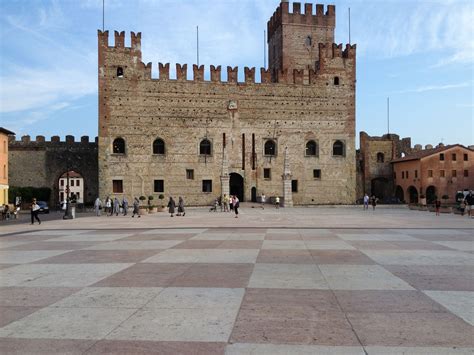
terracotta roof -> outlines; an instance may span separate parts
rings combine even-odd
[[[431,155],[439,153],[445,151],[454,147],[461,147],[467,150],[471,150],[470,149],[462,145],[458,144],[454,144],[452,145],[448,145],[431,149],[428,149],[416,151],[404,157],[395,159],[390,162],[393,163],[414,160],[418,160]]]
[[[81,177],[83,176],[78,173],[74,171],[69,171],[69,178],[83,178]],[[65,173],[60,177],[62,178],[66,178],[67,176],[67,172]]]
[[[2,127],[0,127],[0,133],[2,133],[8,135],[15,135],[15,133],[6,129]]]

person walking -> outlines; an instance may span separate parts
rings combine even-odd
[[[468,195],[465,198],[465,208],[467,212],[467,216],[470,217],[472,217],[472,211],[474,207],[474,196],[471,190]]]
[[[180,195],[178,202],[178,212],[177,216],[181,216],[182,213],[182,216],[185,216],[184,201],[182,197]]]
[[[369,202],[369,195],[368,197],[367,192],[364,196],[363,201],[364,206],[364,210],[368,210]]]
[[[225,194],[224,193],[223,202],[224,208],[224,212],[229,212],[229,197]]]
[[[167,206],[169,209],[170,217],[172,217],[174,216],[176,204],[173,198],[171,197],[170,196],[169,201]]]
[[[214,202],[214,210],[213,208],[214,212],[217,212],[217,208],[219,204],[219,202],[217,198],[216,198]]]
[[[109,196],[108,195],[105,201],[105,213],[107,216],[112,214],[111,213],[112,202]]]
[[[237,196],[234,196],[233,199],[233,206],[235,214],[235,218],[238,218],[238,215],[239,211],[238,213],[239,205],[240,205],[239,200]]]
[[[372,207],[373,207],[373,211],[374,210],[376,209],[377,201],[377,197],[376,199],[375,195],[372,195],[371,199],[370,199]]]
[[[123,215],[126,216],[128,211],[128,201],[126,197],[124,196],[122,200]]]
[[[137,215],[139,219],[141,217],[139,213],[139,207],[140,203],[138,198],[136,197],[134,198],[133,207],[132,218],[136,215]]]
[[[41,222],[38,216],[38,213],[40,208],[37,202],[36,198],[33,198],[30,209],[31,209],[31,223],[33,226],[35,218],[38,222],[38,224],[41,224]]]
[[[275,201],[275,205],[276,209],[279,209],[280,205],[280,200],[279,196],[276,196]]]
[[[435,204],[435,208],[436,216],[439,216],[440,214],[441,201],[437,198],[436,199]]]
[[[230,195],[229,205],[230,209],[230,211],[232,211],[234,207],[234,196],[232,195]]]
[[[261,208],[264,209],[264,206],[266,202],[266,197],[264,193],[262,193],[261,198]]]
[[[97,197],[94,203],[94,208],[96,216],[100,216],[101,214],[102,202],[99,197]]]
[[[113,203],[113,215],[114,213],[117,217],[118,216],[120,208],[120,204],[118,199],[119,198],[115,197]]]

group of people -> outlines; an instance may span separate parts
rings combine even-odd
[[[373,208],[373,210],[375,210],[377,205],[378,200],[375,195],[371,195],[373,196],[369,198],[370,197],[366,194],[365,193],[363,200],[364,210],[368,210],[369,206],[369,203]]]
[[[217,198],[214,200],[214,204],[211,208],[210,211],[218,212],[217,211],[218,206],[220,206],[221,210],[221,212],[227,212],[234,211],[235,213],[235,218],[238,218],[239,211],[238,210],[240,206],[240,202],[239,198],[235,195],[230,195],[224,194],[222,198],[221,197]]]
[[[107,197],[104,204],[98,196],[94,203],[94,209],[96,216],[101,216],[101,210],[104,209],[104,213],[108,216],[112,216],[115,214],[117,217],[121,212],[125,217],[128,213],[128,209],[129,203],[125,195],[120,203],[119,199],[116,197],[113,199],[108,196]],[[138,201],[138,205],[140,204],[137,198],[134,200]],[[138,213],[138,207],[137,209],[137,215]],[[122,211],[119,210],[122,208]],[[134,217],[134,215],[131,216]]]
[[[177,216],[185,216],[184,199],[180,196],[178,200],[177,211],[176,217]],[[170,217],[173,217],[175,213],[176,209],[176,203],[174,199],[170,195],[169,201],[167,206],[170,214]]]

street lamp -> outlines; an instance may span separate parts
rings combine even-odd
[[[67,165],[66,180],[67,178],[66,185],[66,206],[65,213],[63,217],[63,219],[68,219],[70,218],[69,213],[69,195],[70,191],[69,182],[69,168],[70,170],[69,163],[69,156],[66,161],[67,161],[66,167]]]

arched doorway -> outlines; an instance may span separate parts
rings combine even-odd
[[[376,178],[371,181],[371,194],[374,195],[381,201],[391,196],[391,193],[388,179],[381,177],[377,178]]]
[[[398,185],[396,188],[395,193],[396,198],[401,202],[404,202],[404,192],[402,187]]]
[[[430,185],[426,190],[426,199],[427,203],[434,203],[436,199],[436,190],[435,186]]]
[[[243,202],[244,200],[244,180],[242,176],[240,174],[236,173],[231,173],[230,176],[229,186],[230,190],[230,195],[236,195],[239,199],[239,201]]]
[[[418,192],[416,188],[417,187],[411,186],[408,188],[409,202],[410,203],[418,203]]]
[[[257,202],[257,196],[256,187],[252,187],[251,192],[251,201],[253,202]]]

